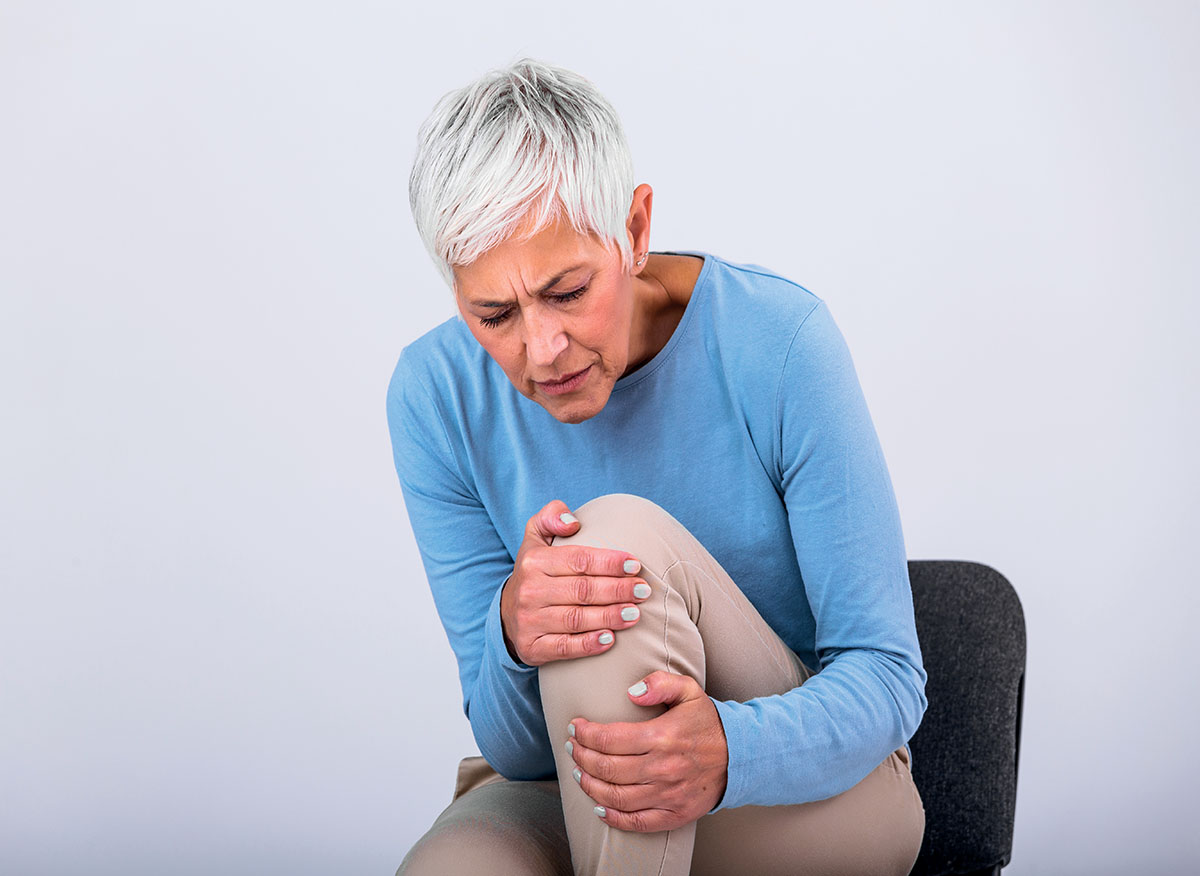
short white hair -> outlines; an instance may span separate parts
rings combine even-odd
[[[633,165],[617,112],[589,81],[573,72],[527,58],[488,73],[466,87],[445,94],[421,127],[409,187],[411,209],[422,241],[451,289],[454,285],[453,265],[467,265],[523,227],[524,240],[565,215],[577,233],[594,233],[607,245],[617,244],[626,270],[633,260],[626,225],[633,194]]]

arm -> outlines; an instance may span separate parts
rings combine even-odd
[[[883,456],[848,350],[824,302],[819,302],[797,329],[784,364],[775,401],[779,438],[775,456],[792,537],[809,604],[816,621],[816,649],[821,671],[804,685],[779,697],[716,704],[728,741],[729,761],[726,793],[718,808],[804,802],[826,798],[851,788],[915,732],[925,708],[925,676],[916,635],[906,557],[897,505]]]
[[[446,420],[421,381],[402,357],[388,389],[387,411],[395,462],[408,512],[438,613],[458,662],[464,709],[482,755],[500,774],[512,779],[535,779],[554,775],[554,763],[541,709],[536,669],[513,661],[505,645],[498,608],[503,584],[513,570],[513,560],[468,480],[462,476],[443,424]]]

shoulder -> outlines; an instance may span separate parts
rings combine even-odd
[[[397,401],[423,396],[438,403],[457,404],[488,389],[496,381],[495,364],[478,343],[460,318],[452,317],[424,334],[403,348],[389,381],[388,392],[389,408]]]
[[[712,267],[708,275],[715,307],[723,308],[722,315],[738,315],[736,322],[763,328],[777,325],[781,322],[795,329],[823,300],[805,287],[775,271],[757,264],[735,262],[712,256]]]
[[[425,383],[442,375],[453,368],[454,363],[461,362],[470,357],[472,351],[466,341],[471,340],[461,319],[452,317],[424,334],[403,348],[389,383],[389,396],[401,393],[419,383]]]
[[[823,324],[828,317],[827,307],[823,299],[805,287],[775,271],[757,264],[739,263],[707,255],[711,262],[701,279],[707,304],[704,309],[703,330],[722,351],[722,357],[765,376],[772,372],[779,374],[801,336],[810,332],[801,332],[805,324]]]

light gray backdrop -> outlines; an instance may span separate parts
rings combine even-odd
[[[0,577],[0,872],[7,874],[388,874],[448,799],[458,758],[473,751],[451,655],[429,599],[392,466],[384,413],[384,389],[400,347],[452,313],[448,296],[420,246],[407,209],[406,183],[417,127],[440,94],[525,53],[574,68],[595,81],[623,113],[640,180],[656,187],[654,247],[701,249],[780,270],[826,299],[849,342],[891,467],[911,558],[965,558],[994,565],[1015,583],[1028,613],[1029,678],[1013,874],[1184,873],[1200,854],[1195,837],[1197,435],[1200,13],[1197,3],[816,4],[482,3],[439,4],[206,2],[84,3],[0,2]]]

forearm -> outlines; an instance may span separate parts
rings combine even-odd
[[[826,799],[848,790],[911,737],[925,709],[924,671],[907,659],[886,652],[856,650],[842,653],[821,672],[800,687],[781,696],[759,698],[745,702],[715,702],[728,741],[729,761],[726,793],[718,808],[741,806],[791,804]]]
[[[467,698],[466,709],[476,741],[484,758],[502,775],[513,780],[541,779],[553,775],[554,764],[542,710],[536,669],[514,661],[506,648],[500,620],[498,593],[491,606],[484,630],[484,646],[475,683]]]

